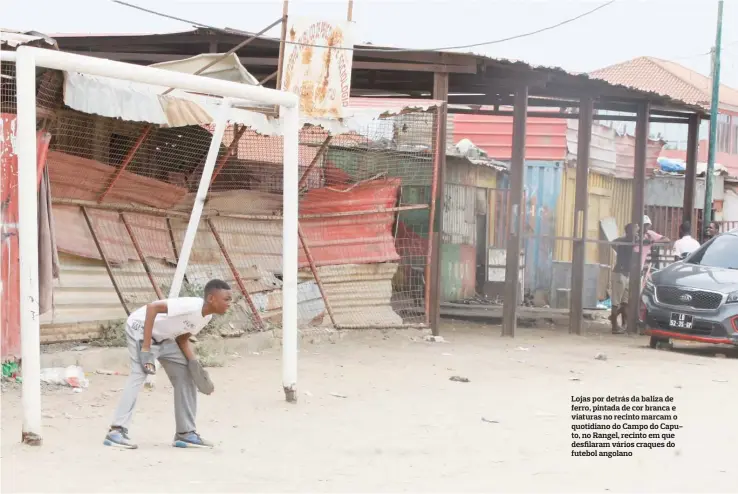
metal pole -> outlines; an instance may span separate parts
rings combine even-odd
[[[315,280],[322,298],[324,302],[326,310],[328,314],[334,329],[338,329],[333,310],[328,298],[325,290],[315,262],[310,249],[305,238],[304,233],[298,222],[298,236],[313,276]]]
[[[199,75],[209,68],[215,65],[240,49],[246,46],[263,35],[271,29],[282,22],[284,18],[279,18],[271,24],[257,33],[238,44],[229,50],[224,54],[196,71],[193,75]],[[165,95],[174,90],[174,88],[169,88],[161,95]],[[217,43],[216,45],[216,51],[217,49]]]
[[[298,97],[292,93],[251,85],[216,79],[151,67],[142,67],[133,64],[53,50],[24,46],[20,46],[16,51],[16,58],[25,52],[33,54],[37,66],[66,71],[71,71],[167,87],[176,87],[183,90],[211,94],[216,94],[232,99],[231,103],[253,102],[257,101],[264,104],[294,107],[298,104]],[[3,51],[3,60],[7,57]]]
[[[282,327],[283,375],[283,385],[286,401],[293,403],[297,401],[297,361],[298,339],[297,314],[298,288],[298,215],[299,191],[298,187],[299,175],[298,155],[299,133],[299,105],[293,108],[284,108],[280,115],[284,132],[283,169],[283,300]]]
[[[222,101],[220,111],[218,116],[204,167],[186,231],[169,294],[170,299],[178,297],[180,292],[194,241],[201,217],[220,147],[227,124],[227,120],[231,107],[231,100],[225,97]]]
[[[520,302],[520,289],[519,285],[520,265],[520,256],[522,248],[522,231],[524,211],[524,183],[527,109],[528,95],[528,87],[524,86],[515,90],[514,101],[513,132],[513,143],[510,170],[510,208],[508,212],[511,217],[511,224],[506,249],[506,263],[504,287],[502,336],[514,337],[517,321],[517,309]]]
[[[588,204],[588,171],[590,156],[590,148],[592,131],[593,99],[589,95],[580,99],[580,113],[578,129],[578,145],[576,165],[576,178],[574,224],[574,239],[572,257],[572,270],[570,300],[570,333],[581,335],[583,319],[584,273],[586,257],[587,220]]]
[[[705,181],[705,200],[703,212],[703,230],[707,227],[712,220],[712,194],[714,178],[714,169],[716,152],[719,99],[721,56],[722,23],[723,7],[723,0],[718,1],[718,14],[716,38],[714,53],[712,80],[712,91],[710,121],[710,126],[708,154],[708,160]]]
[[[124,225],[128,233],[133,245],[148,277],[156,296],[160,301],[164,298],[160,288],[148,263],[141,247],[129,222],[124,213],[120,213],[120,218]]]
[[[137,140],[128,152],[105,189],[98,198],[97,202],[102,203],[120,177],[132,161],[136,153],[152,130],[153,129],[153,125],[147,125],[139,136]]]
[[[695,205],[696,165],[697,167],[699,139],[700,116],[697,113],[690,116],[688,127],[688,139],[686,157],[686,163],[683,204],[683,213],[682,222],[692,222]],[[694,234],[694,224],[692,226]],[[698,234],[695,238],[699,238]]]
[[[21,356],[23,380],[22,385],[22,405],[23,413],[22,442],[29,445],[42,445],[41,416],[39,291],[38,258],[38,209],[36,111],[36,63],[33,52],[18,49],[16,63],[17,102],[18,210],[19,259],[20,281],[20,318]]]
[[[216,229],[212,219],[208,218],[207,221],[208,225],[231,272],[234,279],[246,301],[247,304],[252,312],[254,320],[258,329],[263,330],[264,328],[264,323],[258,310],[253,300],[244,283],[238,270],[232,260],[219,233]]]

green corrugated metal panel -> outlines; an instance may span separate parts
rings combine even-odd
[[[400,178],[403,186],[430,186],[432,179],[432,156],[428,153],[413,153],[390,150],[342,149],[329,148],[326,159],[327,163],[344,171],[356,180],[365,180],[379,175]]]
[[[476,249],[473,245],[450,244],[442,244],[441,249],[441,297],[442,301],[452,301],[464,299],[475,295],[476,275]]]

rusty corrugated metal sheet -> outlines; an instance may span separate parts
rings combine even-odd
[[[389,327],[401,325],[403,320],[391,307],[392,287],[392,280],[398,267],[398,263],[378,263],[374,264],[349,264],[319,267],[318,272],[338,325],[385,325]],[[303,269],[298,273],[301,281],[314,279],[309,269]],[[330,323],[326,317],[324,323]]]
[[[447,183],[445,186],[445,207],[443,213],[443,243],[456,244],[476,245],[476,187],[470,186]]]
[[[512,117],[483,115],[454,114],[453,118],[454,124],[453,130],[455,144],[465,138],[470,140],[476,145],[488,153],[490,158],[505,160],[511,159],[512,147]],[[528,118],[526,136],[526,160],[565,160],[567,153],[566,120],[560,119],[538,118]]]
[[[79,206],[70,206],[54,205],[53,214],[58,251],[91,259],[102,259]],[[105,210],[88,209],[90,219],[109,261],[117,263],[140,259],[118,212]],[[126,213],[126,217],[140,243],[145,256],[149,257],[174,261],[175,257],[165,218],[141,214]]]
[[[616,133],[614,129],[595,123],[592,127],[590,150],[590,161],[589,166],[591,171],[608,175],[616,175]],[[576,159],[578,148],[578,136],[579,122],[575,119],[571,119],[567,121],[567,138],[569,155],[569,159]]]
[[[54,280],[54,303],[51,311],[41,316],[42,340],[46,343],[93,337],[99,334],[99,325],[107,321],[125,319],[126,315],[102,261],[83,258],[62,253],[59,257],[60,265],[59,279]]]
[[[634,161],[635,137],[627,135],[620,135],[616,137],[616,176],[619,178],[634,178]],[[649,139],[647,146],[646,165],[646,174],[649,175],[652,170],[659,167],[657,161],[662,149],[665,141]]]
[[[392,229],[395,214],[391,212],[350,216],[301,220],[301,225],[316,265],[358,264],[397,261],[399,257],[395,248]],[[385,180],[377,180],[339,189],[323,188],[309,190],[300,201],[300,213],[304,215],[373,210],[379,208],[392,208],[397,202],[401,180],[392,178]],[[307,266],[307,259],[301,249],[299,262],[301,266]]]
[[[633,179],[626,179],[616,178],[613,182],[613,186],[612,215],[616,220],[620,232],[624,232],[625,225],[631,222],[632,216],[633,186]]]
[[[49,151],[47,158],[52,192],[54,198],[67,198],[92,201],[97,201],[116,172],[116,168],[91,159],[84,158],[57,151]],[[135,203],[157,208],[168,209],[180,202],[187,193],[187,189],[129,172],[124,170],[106,198],[106,202],[117,203]]]

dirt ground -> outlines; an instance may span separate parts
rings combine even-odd
[[[499,337],[499,327],[448,320],[443,334],[448,343],[429,343],[418,331],[352,336],[335,344],[305,345],[300,352],[299,403],[291,406],[282,400],[279,348],[231,358],[225,367],[211,369],[217,392],[200,400],[199,431],[218,445],[214,450],[180,450],[169,446],[174,432],[171,391],[163,374],[156,390],[141,394],[131,433],[141,448],[128,452],[105,447],[101,443],[125,377],[90,375],[90,388],[81,394],[62,389],[44,391],[44,446],[35,448],[20,445],[21,419],[19,389],[7,389],[2,396],[2,492],[453,492],[481,491],[530,492],[736,492],[738,429],[735,425],[738,406],[738,377],[734,354],[724,358],[710,350],[667,351],[649,350],[646,337],[617,337],[592,331],[582,337],[569,336],[564,329],[521,329],[514,340]],[[672,395],[682,424],[673,449],[637,450],[632,458],[571,458],[571,395]],[[450,381],[451,376],[466,376],[468,383]],[[594,358],[604,352],[606,360]]]

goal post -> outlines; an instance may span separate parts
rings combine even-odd
[[[215,126],[182,245],[169,295],[176,296],[180,291],[213,173],[231,107],[245,102],[279,106],[279,129],[283,139],[282,258],[282,310],[283,384],[286,401],[296,402],[297,363],[298,233],[298,182],[299,98],[292,93],[201,76],[45,49],[22,46],[13,53],[1,52],[2,60],[15,61],[17,90],[17,137],[19,214],[20,290],[21,334],[23,429],[23,441],[29,444],[42,444],[40,365],[40,340],[38,246],[37,165],[36,129],[37,123],[36,92],[36,67],[91,75],[217,96],[222,99]]]

